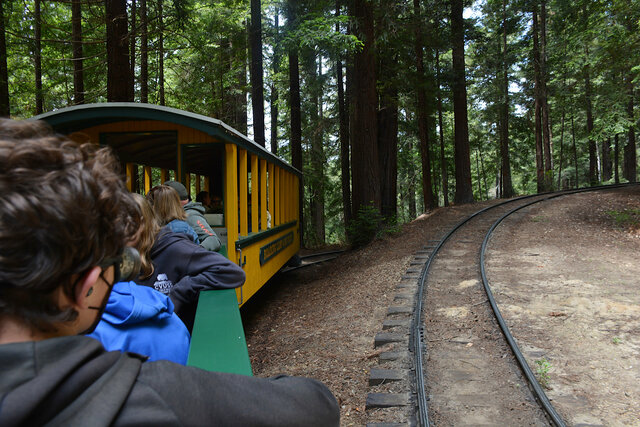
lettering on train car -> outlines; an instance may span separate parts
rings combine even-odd
[[[268,261],[294,242],[294,236],[293,232],[289,232],[289,233],[279,238],[260,248],[260,265],[264,265]]]

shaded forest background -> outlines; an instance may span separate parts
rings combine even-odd
[[[635,139],[640,61],[640,2],[624,0],[488,0],[472,2],[431,0],[209,0],[1,0],[0,5],[0,116],[26,118],[70,105],[99,102],[130,101],[165,105],[217,118],[239,130],[304,172],[302,199],[304,242],[307,247],[348,241],[359,244],[439,206],[611,182],[637,181],[637,148]]]

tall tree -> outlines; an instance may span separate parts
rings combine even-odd
[[[417,86],[417,97],[418,123],[422,169],[423,171],[422,176],[424,205],[427,210],[431,210],[435,208],[437,204],[434,197],[431,176],[431,159],[430,152],[431,150],[429,137],[426,88],[427,79],[425,73],[423,48],[424,50],[424,46],[422,34],[423,22],[419,0],[414,0],[413,5],[414,9],[415,33],[414,49],[416,57]]]
[[[163,3],[164,0],[157,0],[157,18],[159,34],[158,37],[158,94],[159,98],[158,101],[159,105],[165,105],[165,89],[164,66],[164,38]]]
[[[271,86],[270,101],[271,131],[270,144],[272,153],[278,155],[278,129],[279,123],[278,119],[279,109],[279,95],[277,82],[280,72],[280,59],[281,61],[280,48],[279,17],[280,12],[279,8],[276,7],[274,14],[274,39],[272,67],[273,76],[274,76]]]
[[[353,125],[351,170],[352,174],[352,200],[354,216],[359,215],[361,208],[371,206],[380,212],[381,195],[380,191],[379,158],[377,144],[377,137],[378,129],[376,108],[377,104],[376,81],[376,73],[373,6],[370,0],[354,0],[352,17],[357,21],[354,26],[355,34],[363,43],[363,49],[356,53],[353,60],[354,64],[353,96],[354,104]]]
[[[437,96],[438,117],[438,121],[440,145],[441,181],[442,179],[442,190],[444,202],[444,207],[449,206],[448,193],[448,181],[447,164],[445,154],[444,127],[443,129],[443,114],[442,95],[440,73],[440,54],[437,48],[435,53],[436,63],[436,74]]]
[[[553,181],[551,135],[550,110],[548,101],[547,80],[547,41],[546,28],[547,26],[546,0],[540,0],[540,48],[539,52],[540,70],[540,95],[542,119],[542,133],[544,160],[544,187],[546,191],[551,191],[553,186]]]
[[[107,102],[128,101],[133,101],[133,84],[129,61],[128,28],[128,24],[126,8],[126,0],[105,0],[106,10],[107,60]]]
[[[350,168],[349,131],[349,114],[346,107],[345,100],[344,82],[341,55],[338,54],[336,62],[336,78],[338,101],[339,132],[340,148],[341,178],[342,200],[344,223],[347,229],[351,221],[352,216],[351,205]],[[335,14],[337,19],[340,15],[340,0],[336,0],[336,9]],[[340,33],[340,26],[338,22],[336,24],[336,33]]]
[[[301,112],[300,87],[300,78],[297,46],[290,46],[288,55],[289,59],[289,92],[290,114],[291,127],[290,134],[291,165],[299,170],[303,170],[302,159],[302,135]],[[288,0],[287,7],[287,15],[288,25],[295,28],[297,16],[297,2],[294,0]],[[303,224],[303,211],[304,189],[302,184],[299,188],[299,213],[300,223]],[[301,241],[304,245],[304,228],[300,226]]]
[[[453,80],[452,84],[454,111],[454,139],[456,190],[454,201],[458,204],[474,202],[471,175],[467,107],[467,99],[464,54],[464,35],[463,0],[451,0],[451,27],[453,70]]]
[[[40,0],[34,0],[34,57],[35,79],[35,92],[36,114],[40,114],[43,113],[43,99],[42,76],[42,69],[41,28],[42,24],[41,19],[41,4]]]
[[[536,181],[538,193],[545,191],[544,154],[543,146],[542,123],[542,76],[540,64],[539,27],[539,20],[538,5],[536,1],[533,2],[532,25],[532,37],[533,41],[532,54],[532,61],[534,65],[534,120],[536,171]]]
[[[149,103],[149,77],[148,66],[149,62],[148,55],[149,50],[148,39],[148,21],[147,0],[140,0],[140,101],[143,103]]]
[[[0,117],[6,117],[10,116],[9,88],[8,81],[7,50],[6,43],[6,28],[3,5],[4,2],[0,2]]]
[[[72,42],[73,68],[74,104],[84,104],[85,100],[83,59],[82,28],[82,17],[81,0],[72,0]]]
[[[503,97],[500,112],[500,136],[501,172],[501,183],[502,189],[501,194],[503,198],[511,198],[514,194],[512,183],[509,147],[509,68],[507,36],[507,19],[506,0],[502,0],[502,53],[501,57],[502,77],[501,88]]]
[[[250,66],[253,121],[254,140],[264,148],[266,144],[265,139],[264,108],[264,89],[263,76],[262,53],[262,41],[261,0],[251,0],[251,18],[249,36],[249,42],[251,54],[251,68]]]

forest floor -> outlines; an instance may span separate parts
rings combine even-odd
[[[640,264],[637,257],[640,252],[640,186],[612,191],[585,193],[559,198],[530,208],[498,226],[489,246],[487,256],[487,274],[502,314],[532,367],[540,366],[540,376],[547,387],[546,393],[568,425],[637,425],[640,413]],[[312,377],[323,381],[335,395],[341,408],[341,426],[365,425],[367,421],[365,407],[370,369],[377,366],[378,351],[373,347],[374,335],[380,331],[388,307],[392,305],[396,286],[407,269],[414,254],[430,240],[439,240],[448,225],[494,201],[438,209],[403,226],[400,232],[375,241],[363,248],[347,252],[336,260],[278,275],[241,309],[254,375],[264,377],[281,373]]]

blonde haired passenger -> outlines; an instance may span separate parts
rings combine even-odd
[[[197,233],[186,221],[186,213],[181,205],[179,196],[176,190],[169,186],[163,185],[159,185],[152,188],[147,194],[147,199],[152,206],[160,226],[165,226],[170,230],[176,233],[183,233],[190,237],[191,240],[198,244],[200,243]]]

